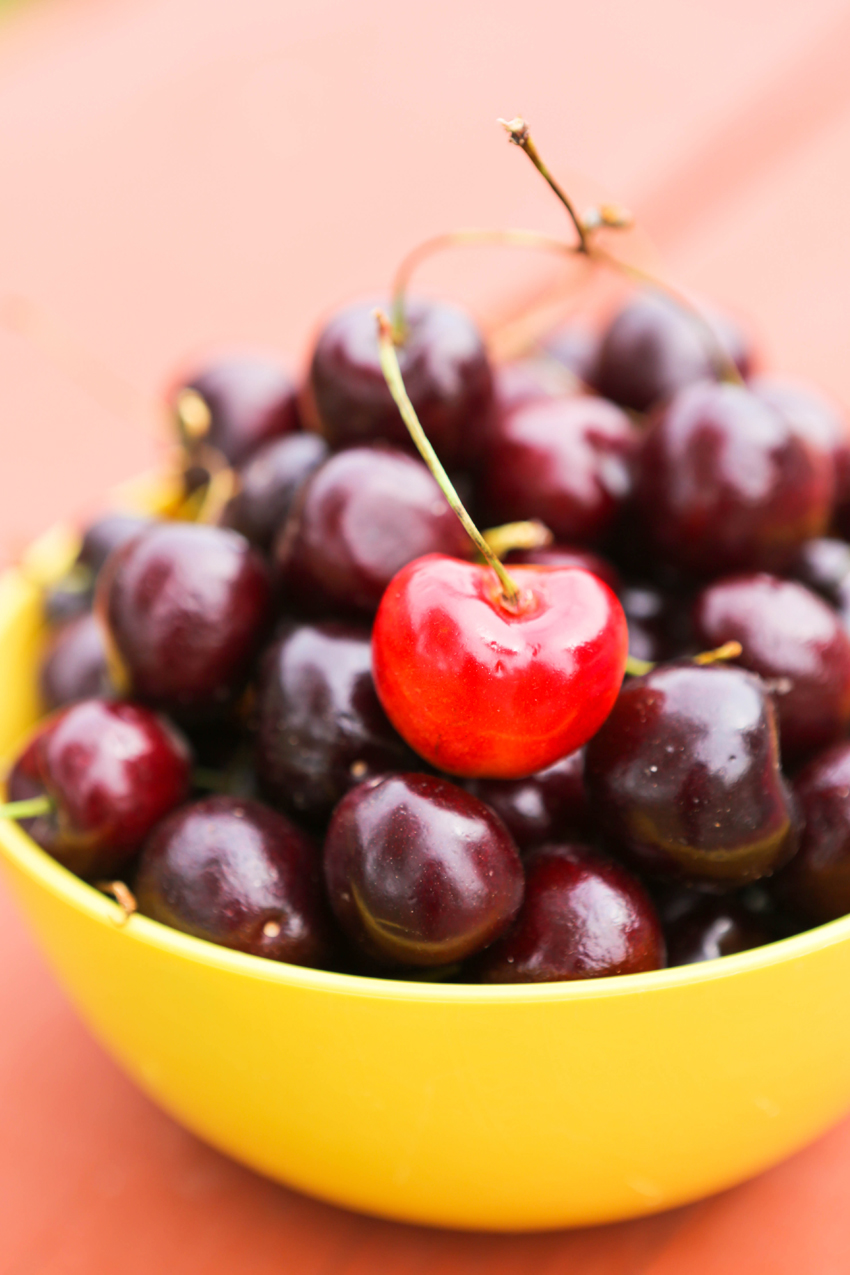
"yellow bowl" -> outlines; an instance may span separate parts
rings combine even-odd
[[[454,1227],[515,1230],[572,1226],[626,1218],[690,1201],[742,1180],[781,1159],[825,1129],[850,1105],[850,917],[743,955],[689,967],[589,982],[515,987],[451,986],[367,979],[308,970],[233,953],[136,916],[122,927],[116,905],[57,865],[14,825],[2,824],[0,842],[5,875],[57,974],[98,1038],[147,1093],[180,1122],[216,1147],[271,1177],[340,1205],[392,1218]],[[0,746],[7,755],[38,712],[33,685],[42,623],[36,553],[27,572],[9,572],[0,582]],[[48,564],[61,558],[61,535],[39,551]]]

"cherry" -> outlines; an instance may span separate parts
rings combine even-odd
[[[390,725],[376,695],[372,679],[369,630],[335,622],[287,627],[263,656],[256,698],[256,770],[268,797],[294,813],[314,821],[325,819],[342,796],[359,781],[387,771],[407,770],[416,765],[416,759]]]
[[[288,373],[274,359],[262,356],[233,356],[214,363],[174,389],[171,396],[180,430],[190,450],[198,444],[212,446],[222,454],[230,465],[242,465],[259,447],[273,438],[291,433],[299,428],[294,385]]]
[[[111,687],[101,626],[92,614],[85,614],[67,622],[52,639],[42,660],[39,677],[39,686],[43,703],[49,711],[74,701],[109,694]]]
[[[495,405],[497,413],[503,414],[524,403],[567,396],[576,390],[576,378],[560,361],[552,357],[537,356],[520,359],[496,365],[493,369]]]
[[[625,869],[581,844],[544,845],[526,859],[526,882],[524,902],[512,927],[473,963],[472,969],[480,981],[494,983],[550,982],[636,973],[661,968],[665,963],[665,942],[653,905],[643,886]]]
[[[821,448],[798,435],[778,413],[750,391],[737,385],[702,382],[682,390],[658,417],[647,434],[638,462],[637,505],[656,548],[667,561],[704,576],[737,570],[782,569],[805,539],[822,534],[830,518],[834,489],[833,459]]]
[[[608,719],[587,746],[585,774],[592,810],[612,849],[652,875],[738,884],[757,879],[784,865],[796,849],[796,827],[789,793],[781,774],[774,707],[760,680],[740,668],[682,662],[660,666],[645,675],[627,681]]]
[[[397,352],[412,401],[432,444],[446,465],[464,464],[476,458],[486,436],[492,405],[492,375],[482,338],[472,319],[458,307],[413,299],[406,304],[406,334]],[[383,377],[375,328],[374,303],[360,303],[334,314],[317,339],[302,396],[304,420],[335,448],[381,439],[409,447],[408,436]]]
[[[535,773],[579,748],[601,725],[614,702],[622,679],[627,645],[626,622],[617,599],[602,581],[582,570],[517,567],[510,572],[520,594],[517,606],[508,605],[490,568],[431,554],[414,562],[396,575],[383,596],[373,631],[373,667],[376,689],[389,719],[416,752],[439,769],[462,776],[513,779]]]
[[[850,639],[833,608],[802,584],[761,573],[731,577],[712,584],[702,591],[694,604],[694,625],[697,642],[714,648],[730,640],[738,640],[743,648],[738,662],[774,685],[782,755],[786,762],[833,742],[845,733],[850,722]]]
[[[188,796],[190,755],[186,744],[166,722],[141,706],[123,702],[90,699],[60,710],[44,721],[15,763],[6,788],[11,803],[44,796],[44,812],[22,820],[22,825],[39,845],[70,870],[87,879],[118,876],[131,861],[154,825]]]
[[[346,934],[376,960],[406,965],[437,966],[464,959],[496,939],[514,919],[523,898],[523,873],[516,847],[501,821],[479,799],[443,779],[422,774],[407,773],[373,778],[352,789],[337,806],[328,829],[324,851],[325,877],[332,909]]]
[[[590,381],[597,353],[598,338],[585,324],[578,320],[573,320],[558,328],[545,339],[544,348],[546,355],[560,363],[572,376],[585,383]]]
[[[267,569],[256,550],[238,533],[215,527],[183,523],[157,523],[112,554],[98,584],[97,608],[120,666],[120,673],[134,696],[187,717],[221,712],[242,688],[253,657],[263,637],[268,615],[270,593]]]
[[[480,499],[490,521],[498,523],[538,517],[560,540],[585,543],[599,540],[609,531],[632,488],[631,465],[640,438],[627,416],[620,409],[602,399],[584,394],[563,398],[522,402],[498,422],[487,450],[481,476]]]
[[[841,408],[813,388],[794,381],[773,376],[760,376],[752,379],[749,386],[757,396],[780,414],[794,432],[831,456],[834,464],[836,517],[846,523],[850,510],[850,426]]]
[[[753,358],[751,346],[739,327],[726,317],[713,314],[704,315],[710,331],[685,307],[659,290],[647,290],[637,294],[616,314],[600,340],[595,359],[589,370],[589,379],[604,396],[625,407],[642,412],[694,382],[716,377],[717,352],[710,334],[743,376],[749,374]]]
[[[135,892],[140,912],[186,933],[243,952],[300,965],[326,967],[334,957],[335,941],[322,890],[320,856],[309,838],[282,815],[255,801],[219,795],[206,798],[176,811],[156,828],[143,849],[135,882]]]
[[[794,787],[803,826],[799,853],[777,879],[777,893],[795,909],[811,920],[819,923],[836,919],[850,912],[850,742],[840,742],[816,755],[796,777]]]
[[[122,512],[114,512],[102,516],[89,525],[84,533],[77,561],[89,569],[95,578],[112,552],[126,543],[151,525],[152,519],[145,515]]]
[[[286,519],[298,491],[310,474],[328,457],[328,447],[318,435],[306,433],[294,433],[271,441],[258,449],[239,470],[239,489],[223,511],[221,524],[239,532],[259,548],[268,550],[278,529]]]
[[[509,563],[554,567],[576,567],[589,571],[607,584],[615,593],[619,593],[622,584],[616,567],[604,557],[585,548],[555,543],[531,549],[512,550],[505,559]]]
[[[546,842],[553,842],[572,834],[580,834],[589,830],[590,818],[583,774],[585,753],[580,749],[541,771],[519,780],[469,780],[465,786],[489,806],[502,820],[522,852]]]
[[[805,541],[789,566],[790,574],[834,604],[840,601],[843,587],[850,576],[850,546],[845,541],[827,537],[820,537]]]
[[[753,915],[739,900],[723,896],[709,897],[704,896],[690,909],[666,927],[668,963],[673,966],[695,963],[730,955],[764,945],[775,937],[766,924]]]
[[[336,454],[319,467],[307,481],[275,545],[274,559],[287,601],[314,612],[325,610],[373,615],[390,580],[406,564],[423,555],[436,552],[469,559],[473,547],[425,465],[402,451],[386,447],[359,447]]]
[[[72,568],[66,576],[46,588],[44,594],[44,613],[47,624],[52,627],[57,628],[87,614],[91,610],[94,591],[91,576],[87,570],[80,572]]]

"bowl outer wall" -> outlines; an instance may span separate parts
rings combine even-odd
[[[137,916],[121,927],[118,907],[56,864],[13,824],[0,823],[0,850],[5,876],[54,969],[95,1034],[151,1097],[197,1135],[264,1174],[327,1200],[384,1217],[463,1228],[517,1230],[591,1224],[651,1212],[704,1196],[773,1164],[821,1132],[850,1105],[850,918],[736,957],[681,969],[581,983],[510,987],[449,986],[366,979],[302,969],[229,952]],[[39,587],[23,571],[12,571],[0,580],[0,750],[8,756],[37,711],[34,683],[42,623]]]

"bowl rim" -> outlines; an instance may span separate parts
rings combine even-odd
[[[228,973],[328,995],[422,1003],[485,1004],[527,1004],[621,998],[732,979],[791,962],[850,941],[850,915],[741,953],[692,964],[602,978],[543,983],[505,984],[448,983],[373,977],[298,966],[241,952],[198,938],[134,912],[129,919],[111,898],[73,874],[40,848],[16,823],[4,822],[0,827],[0,855],[53,896],[93,920],[160,952]]]

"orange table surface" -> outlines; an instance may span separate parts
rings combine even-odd
[[[34,0],[5,14],[0,34],[0,552],[9,559],[50,520],[93,512],[108,486],[154,462],[162,443],[155,401],[172,368],[205,349],[232,344],[278,347],[296,367],[323,312],[355,294],[381,292],[404,249],[432,232],[458,225],[529,225],[556,232],[563,224],[559,208],[495,124],[496,115],[525,114],[552,166],[584,191],[606,190],[634,208],[676,279],[753,316],[768,363],[820,381],[850,403],[847,298],[850,294],[850,9],[838,0],[776,5],[775,0],[561,2],[434,0],[427,6],[363,0]],[[196,1142],[135,1091],[77,1022],[5,897],[0,900],[0,1275],[290,1273],[294,1275],[448,1275],[459,1272],[626,1275],[843,1273],[850,1269],[850,1120],[776,1170],[715,1199],[655,1218],[589,1231],[520,1237],[470,1236],[420,1230],[349,1215],[262,1181]],[[540,264],[486,255],[433,264],[423,279],[486,312]]]

